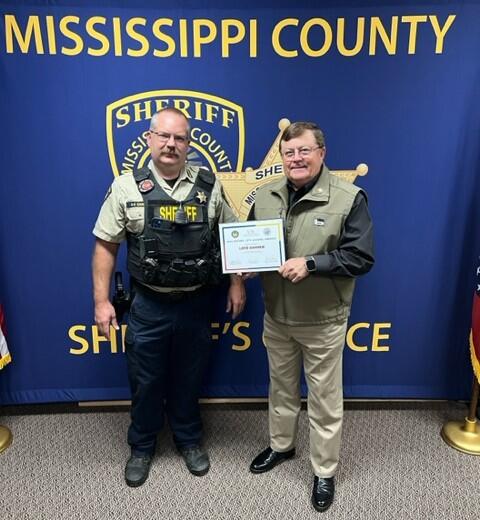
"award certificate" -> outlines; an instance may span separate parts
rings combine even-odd
[[[222,262],[223,273],[275,271],[285,262],[285,250],[283,228],[283,219],[275,219],[219,224]]]

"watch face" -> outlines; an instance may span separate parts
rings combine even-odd
[[[312,258],[310,258],[306,260],[306,266],[308,271],[311,272],[312,272],[316,271],[316,267],[315,260]]]

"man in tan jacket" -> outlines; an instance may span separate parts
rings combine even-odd
[[[369,271],[374,264],[372,226],[365,194],[361,189],[332,175],[324,163],[326,151],[323,133],[315,123],[297,122],[286,128],[279,143],[286,177],[261,187],[257,192],[253,215],[256,220],[282,217],[284,221],[287,259],[277,272],[261,273],[265,303],[264,338],[268,354],[270,374],[269,411],[270,446],[256,457],[249,467],[254,474],[266,472],[295,455],[295,440],[301,403],[300,382],[302,359],[308,388],[308,414],[310,425],[310,448],[314,477],[312,504],[317,511],[325,511],[334,500],[334,475],[338,464],[343,412],[342,369],[342,354],[356,277]]]

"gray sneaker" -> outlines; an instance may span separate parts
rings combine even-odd
[[[146,454],[141,456],[137,456],[132,454],[127,463],[125,469],[125,480],[128,486],[132,487],[136,487],[140,486],[147,480],[152,459],[152,455]]]
[[[208,454],[204,449],[197,445],[189,447],[179,449],[180,453],[182,456],[190,473],[196,476],[203,476],[209,471],[210,465]]]

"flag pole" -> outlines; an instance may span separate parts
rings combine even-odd
[[[7,427],[0,425],[0,453],[1,453],[7,449],[10,445],[13,437],[10,431]]]
[[[474,380],[468,417],[465,418],[464,422],[460,421],[451,421],[446,423],[441,430],[441,435],[443,439],[448,445],[461,452],[473,455],[480,455],[480,428],[476,416],[476,411],[479,395],[479,382],[475,376]]]

